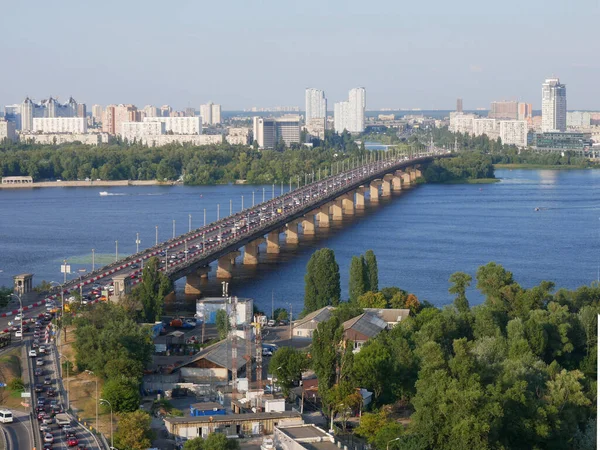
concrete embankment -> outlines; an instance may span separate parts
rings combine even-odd
[[[171,186],[177,184],[176,182],[160,182],[156,180],[114,180],[112,181],[106,180],[100,181],[56,181],[40,182],[17,184],[0,184],[0,189],[14,189],[35,188],[58,187],[108,187],[137,186],[145,186],[158,185]]]

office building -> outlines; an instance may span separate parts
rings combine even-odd
[[[0,143],[8,140],[12,142],[16,142],[17,138],[16,129],[16,123],[12,122],[5,119],[0,119]]]
[[[202,119],[202,125],[215,125],[221,123],[221,105],[210,102],[200,106],[200,115]]]
[[[526,120],[512,120],[510,121],[500,120],[498,129],[500,138],[503,144],[508,145],[514,145],[520,148],[524,148],[527,147],[528,139],[528,125]]]
[[[21,105],[20,115],[21,113],[21,130],[27,132],[33,130],[33,118],[78,117],[78,103],[71,97],[66,103],[62,104],[52,97],[39,103],[34,103],[28,96]]]
[[[98,124],[102,122],[103,108],[101,105],[96,104],[92,106],[92,119],[94,123]]]
[[[327,115],[327,102],[324,91],[313,88],[307,88],[305,92],[305,123],[307,124],[313,119],[325,119]]]
[[[528,103],[519,102],[518,107],[517,120],[526,120],[532,117],[532,104]]]
[[[253,117],[253,128],[254,140],[256,140],[260,148],[273,148],[277,142],[276,135],[275,123],[275,119],[271,118]]]
[[[55,134],[59,133],[64,134],[83,134],[87,133],[87,119],[83,117],[62,117],[58,118],[33,118],[33,133],[44,134],[54,133]]]
[[[456,112],[461,113],[463,112],[463,99],[458,97],[456,107]]]
[[[566,116],[567,110],[566,87],[564,84],[560,84],[559,78],[547,78],[542,86],[542,132],[562,132],[566,131]]]
[[[334,104],[334,127],[336,132],[341,133],[344,129],[352,133],[359,133],[364,131],[365,125],[366,93],[365,88],[354,88],[349,91],[349,97],[348,101],[341,102]]]
[[[566,122],[567,128],[572,129],[588,129],[591,127],[591,123],[592,113],[579,111],[575,111],[573,112],[567,112],[567,117]]]
[[[515,101],[501,101],[499,102],[492,102],[491,105],[490,111],[488,115],[489,119],[498,119],[517,120],[518,116],[518,103]]]
[[[591,146],[591,133],[573,132],[543,132],[541,133],[536,133],[534,139],[534,144],[537,149],[542,150],[556,150],[560,151],[569,150],[581,151]]]
[[[202,126],[200,117],[145,117],[142,122],[161,122],[165,124],[165,132],[180,135],[197,135],[202,134]]]

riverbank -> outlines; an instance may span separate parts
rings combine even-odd
[[[516,163],[512,163],[510,164],[494,164],[494,169],[511,169],[509,170],[518,169],[545,170],[576,170],[587,169],[588,167],[586,167],[571,165],[548,165],[538,164]],[[599,168],[597,167],[590,167],[588,168]]]
[[[0,184],[0,189],[27,189],[36,188],[59,187],[108,187],[139,186],[152,186],[159,185],[170,186],[181,183],[172,181],[162,182],[155,180],[99,180],[93,181],[57,181],[37,182],[25,184]]]
[[[481,178],[477,179],[458,179],[440,183],[441,184],[490,184],[499,182],[502,180],[495,178]]]

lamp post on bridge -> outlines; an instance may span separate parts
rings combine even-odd
[[[244,197],[242,194],[241,199],[241,211],[245,210],[244,209]]]
[[[116,244],[115,253],[115,262],[118,261],[118,240],[115,240],[115,246]]]
[[[264,204],[265,200],[265,189],[263,186],[263,192],[262,201]]]
[[[192,230],[192,215],[190,214],[188,214],[189,224],[189,228],[188,232],[191,232]]]
[[[220,218],[220,204],[217,204],[217,220],[221,219]]]
[[[233,214],[232,209],[232,199],[230,199],[230,215],[231,215]]]
[[[141,242],[139,238],[139,232],[137,232],[136,235],[136,253],[139,253],[139,245]]]
[[[176,230],[175,232],[176,226],[176,221],[174,218],[172,222],[173,226],[173,238],[175,238],[176,234]]]
[[[92,272],[96,271],[95,270],[95,250],[96,249],[92,248]]]

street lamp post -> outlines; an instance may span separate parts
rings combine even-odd
[[[110,417],[111,443],[111,448],[115,447],[114,446],[113,437],[113,411],[111,403],[108,400],[104,399],[100,399],[100,403],[102,404],[103,403],[108,404],[110,408]]]
[[[220,218],[220,204],[217,204],[217,220],[221,219]]]
[[[115,262],[118,261],[118,240],[116,240],[115,243],[116,247],[115,252]]]
[[[203,226],[206,226],[206,208],[204,208],[204,222]]]
[[[156,225],[155,228],[155,245],[158,245],[158,225]]]
[[[231,216],[233,212],[232,211],[232,199],[230,199],[230,214]]]
[[[98,431],[98,407],[99,403],[98,390],[98,380],[93,371],[88,370],[84,371],[90,375],[92,375],[95,377],[96,389],[96,431]]]
[[[389,444],[395,441],[401,440],[400,439],[400,437],[396,437],[398,438],[393,439],[388,442],[386,446],[386,450],[389,450]]]
[[[189,230],[187,231],[191,232],[192,228],[192,215],[190,214],[188,214],[189,224]]]
[[[139,233],[140,232],[136,233],[136,253],[139,253],[139,245],[141,242],[139,238]]]
[[[175,238],[176,234],[176,230],[175,232],[176,226],[176,222],[174,218],[173,221],[173,238]]]
[[[71,410],[70,409],[70,388],[69,367],[69,362],[65,355],[63,354],[59,354],[59,360],[64,357],[65,361],[67,370],[67,390],[66,394],[67,402],[67,411]]]
[[[96,271],[95,270],[95,249],[92,249],[92,272]]]

